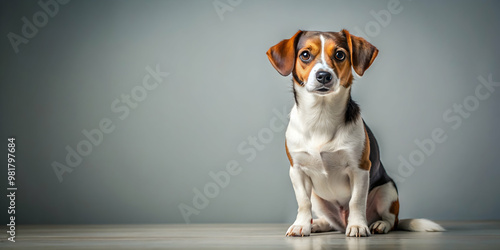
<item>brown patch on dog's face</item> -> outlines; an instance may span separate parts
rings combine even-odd
[[[297,44],[297,52],[295,60],[295,67],[293,71],[294,82],[302,86],[308,79],[308,77],[321,52],[321,43],[319,37],[313,37],[307,34],[311,32],[307,32],[302,35]]]

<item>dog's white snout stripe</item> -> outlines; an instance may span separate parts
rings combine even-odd
[[[328,66],[325,59],[325,53],[324,48],[325,44],[325,40],[323,36],[324,35],[320,35],[321,45],[321,62],[323,67],[328,67]]]

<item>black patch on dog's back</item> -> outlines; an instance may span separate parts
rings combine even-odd
[[[349,96],[349,98],[347,102],[345,116],[345,124],[348,125],[352,123],[353,122],[355,122],[360,115],[360,109],[357,103]]]
[[[363,123],[367,132],[368,137],[370,144],[370,153],[369,158],[371,162],[370,174],[370,178],[369,191],[370,191],[376,187],[383,185],[389,182],[392,182],[397,191],[396,185],[392,178],[388,175],[380,159],[379,147],[376,139],[370,128],[369,128],[363,120]]]

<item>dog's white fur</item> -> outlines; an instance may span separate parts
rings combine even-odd
[[[339,85],[340,80],[334,76],[333,91],[325,95],[320,95],[312,93],[307,89],[307,85],[319,85],[315,78],[316,72],[313,68],[307,80],[306,87],[297,89],[300,106],[294,105],[290,114],[290,121],[286,133],[287,146],[294,163],[290,170],[290,174],[299,207],[297,218],[286,234],[301,235],[309,235],[311,230],[312,210],[317,208],[311,206],[311,196],[313,192],[323,199],[349,208],[349,216],[346,234],[350,236],[360,235],[365,236],[370,234],[367,224],[366,211],[366,201],[368,193],[369,172],[359,168],[359,160],[364,147],[365,133],[361,117],[349,125],[344,125],[344,112],[350,93],[350,89]],[[318,61],[318,69],[325,70],[331,70]],[[314,211],[320,215],[322,211]]]

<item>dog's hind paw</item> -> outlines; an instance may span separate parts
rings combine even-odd
[[[389,232],[392,226],[386,221],[380,220],[371,224],[370,229],[371,233],[376,234],[385,234]]]

